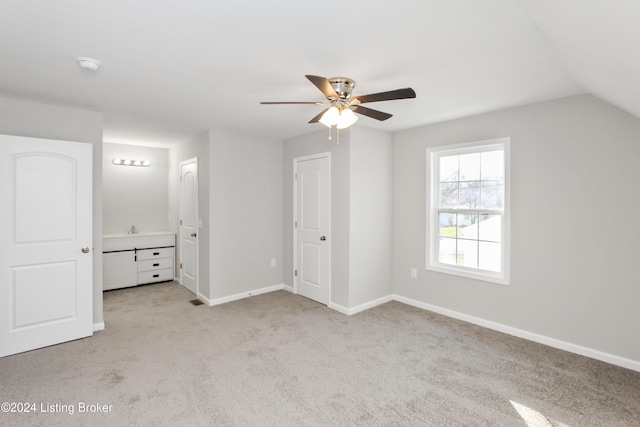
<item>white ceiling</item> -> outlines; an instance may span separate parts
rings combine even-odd
[[[629,0],[406,0],[384,1],[361,0],[308,2],[297,0],[238,0],[232,1],[194,0],[0,0],[0,94],[104,112],[104,139],[108,142],[161,145],[178,142],[210,128],[226,128],[281,140],[324,128],[307,122],[324,108],[316,105],[260,105],[259,101],[325,101],[321,92],[305,79],[304,74],[350,77],[356,81],[355,95],[411,87],[418,93],[416,99],[383,102],[366,105],[395,115],[383,123],[361,115],[358,124],[393,131],[502,108],[590,92],[640,117],[640,29],[640,2]],[[95,75],[79,68],[75,58],[88,55],[103,65]]]

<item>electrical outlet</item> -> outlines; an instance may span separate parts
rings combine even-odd
[[[411,278],[417,278],[417,270],[416,268],[412,268],[411,271]]]
[[[276,265],[276,259],[274,258],[272,259],[271,260],[271,267],[276,267],[277,263]]]

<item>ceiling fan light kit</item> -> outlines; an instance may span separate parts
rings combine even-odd
[[[349,107],[340,107],[332,106],[325,112],[319,120],[319,122],[328,127],[336,126],[338,130],[347,128],[352,125],[357,121],[358,117],[354,113]]]
[[[351,93],[355,85],[355,80],[343,77],[328,78],[312,75],[304,76],[319,89],[326,96],[330,106],[310,120],[309,124],[319,122],[330,128],[335,125],[338,130],[348,128],[356,122],[358,118],[353,112],[381,121],[389,119],[393,115],[362,106],[363,103],[412,98],[416,97],[415,91],[410,88],[399,89],[367,95],[352,97]],[[314,104],[321,105],[324,103],[314,102],[261,102],[261,104]]]

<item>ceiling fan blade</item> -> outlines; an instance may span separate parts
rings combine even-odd
[[[323,115],[329,108],[326,108],[308,122],[309,123],[314,123],[319,122]]]
[[[272,105],[291,104],[308,104],[321,105],[324,103],[320,102],[296,102],[298,101],[290,102],[282,102],[276,101],[278,102],[260,102],[260,104],[267,105]]]
[[[372,109],[358,105],[353,111],[360,114],[373,118],[377,120],[382,121],[389,119],[393,115],[391,114]]]
[[[375,102],[380,101],[414,98],[417,96],[414,90],[410,88],[399,89],[390,91],[372,94],[353,97],[361,103]]]
[[[320,89],[325,96],[330,99],[337,99],[338,95],[330,83],[325,77],[312,75],[305,75],[305,77],[315,85],[319,89]]]

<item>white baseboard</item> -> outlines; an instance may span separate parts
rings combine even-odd
[[[204,303],[209,306],[212,306],[211,300],[206,297],[200,293],[199,293],[196,295],[197,299],[198,299]]]
[[[339,312],[346,315],[350,315],[349,309],[346,307],[331,302],[326,306],[329,308]]]
[[[103,322],[99,322],[101,323],[94,323],[93,326],[93,332],[100,331],[105,329],[105,323]]]
[[[276,291],[285,289],[285,284],[279,284],[271,286],[254,290],[244,292],[224,297],[212,299],[205,299],[202,301],[206,303],[210,306],[213,306],[246,298],[257,295]]]
[[[395,294],[392,299],[402,303],[457,319],[521,338],[546,345],[566,351],[584,356],[629,369],[640,372],[640,362],[607,353],[597,350],[559,340],[491,321],[422,302],[409,298],[403,297]]]
[[[328,307],[346,315],[353,315],[369,309],[382,304],[392,301],[394,299],[394,295],[389,295],[360,305],[355,307],[349,308],[333,303],[329,303]]]
[[[288,285],[284,284],[282,284],[282,289],[291,293],[294,293],[294,289],[293,286]]]
[[[490,329],[566,351],[584,356],[629,369],[640,372],[640,362],[564,341],[549,337],[455,311],[398,295],[390,295],[350,308],[330,302],[327,307],[346,315],[353,315],[391,301],[395,301],[460,320]],[[293,287],[285,284],[280,284],[215,299],[208,299],[201,295],[197,295],[206,305],[213,306],[246,298],[256,295],[282,290],[293,293]],[[94,325],[94,331],[104,329],[104,323]]]

